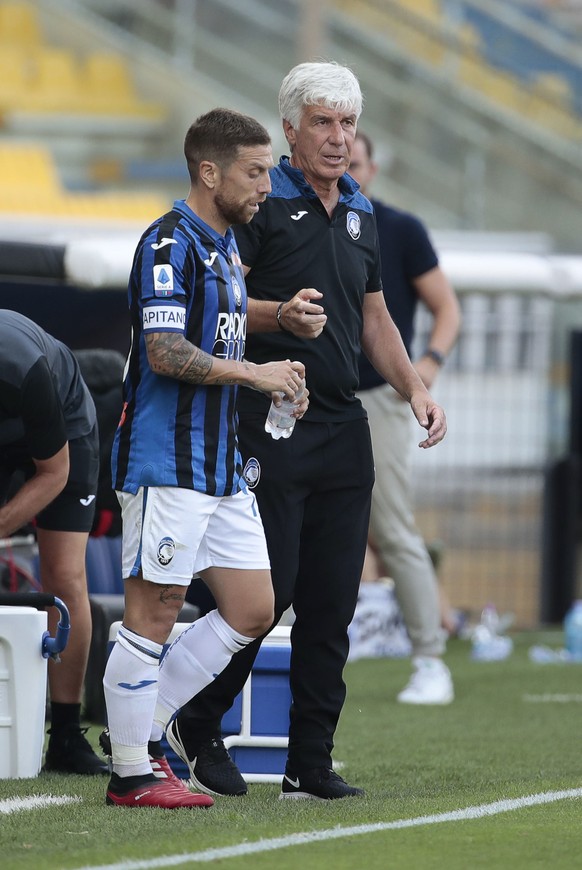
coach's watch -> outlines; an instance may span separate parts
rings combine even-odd
[[[432,348],[428,348],[423,355],[431,359],[439,366],[443,365],[445,361],[445,355],[439,351]]]

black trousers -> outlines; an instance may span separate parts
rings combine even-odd
[[[264,418],[251,416],[240,419],[239,439],[244,462],[253,456],[260,462],[261,476],[255,490],[266,534],[275,593],[276,622],[292,603],[296,617],[291,634],[290,686],[293,700],[290,715],[288,766],[293,772],[330,765],[333,739],[346,691],[342,675],[349,649],[347,629],[354,613],[366,546],[374,471],[368,423],[365,419],[333,424],[298,422],[291,439],[275,441],[264,430]],[[237,654],[218,678],[181,709],[180,728],[200,740],[219,730],[220,720],[242,688],[251,671],[262,637]]]

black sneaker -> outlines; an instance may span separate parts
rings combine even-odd
[[[298,775],[287,770],[282,780],[282,789],[279,799],[305,799],[326,800],[339,799],[349,797],[364,796],[365,790],[348,785],[337,773],[330,769],[322,767],[306,771]]]
[[[48,772],[70,773],[88,775],[94,775],[109,774],[109,765],[98,757],[85,737],[88,728],[82,728],[77,725],[70,725],[57,730],[51,729],[47,732],[50,736],[43,769]]]
[[[187,751],[179,729],[178,720],[174,719],[168,726],[166,733],[166,739],[170,747],[188,767],[190,774],[190,782],[193,788],[211,795],[218,795],[239,796],[247,794],[248,790],[246,783],[237,767],[227,751],[221,738],[216,736],[198,746],[195,753]]]

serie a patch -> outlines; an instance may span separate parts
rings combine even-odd
[[[154,291],[156,296],[161,297],[167,297],[172,296],[174,290],[173,271],[172,266],[168,264],[159,264],[153,266]]]

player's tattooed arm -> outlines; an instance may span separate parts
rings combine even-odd
[[[237,372],[231,371],[221,372],[216,370],[216,359],[190,342],[180,333],[153,332],[145,335],[145,339],[149,364],[152,370],[157,374],[178,379],[193,384],[233,385],[241,382],[240,366],[251,368],[248,363],[233,363],[237,368]]]
[[[152,370],[157,374],[182,380],[195,384],[202,383],[205,379],[212,367],[212,357],[187,341],[183,335],[178,333],[155,332],[146,334],[145,339],[149,363]]]

